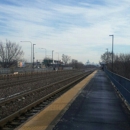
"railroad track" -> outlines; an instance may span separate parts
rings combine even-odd
[[[21,123],[29,117],[27,116],[33,115],[38,111],[44,108],[50,101],[54,100],[57,96],[61,95],[64,91],[68,90],[68,89],[88,75],[94,71],[90,71],[88,72],[84,72],[84,73],[73,76],[70,77],[65,79],[58,82],[53,83],[49,85],[42,87],[36,89],[11,98],[3,101],[4,102],[0,102],[0,125],[1,129],[6,130],[12,130]],[[31,113],[27,111],[32,111]],[[24,115],[23,117],[23,113]],[[35,109],[32,109],[33,108]]]
[[[17,81],[22,82],[24,82],[26,80],[30,80],[38,78],[36,79],[38,79],[42,77],[43,78],[49,77],[52,76],[57,76],[58,73],[58,75],[63,74],[71,73],[82,72],[78,70],[79,71],[69,70],[67,71],[57,71],[47,72],[29,73],[13,75],[14,74],[10,75],[6,75],[0,76],[0,86],[4,85],[7,84],[5,85],[12,83],[10,84],[17,82]]]
[[[82,73],[84,71],[69,71],[71,72],[67,71],[63,71],[61,72],[57,72],[50,74],[45,74],[37,77],[36,75],[36,77],[31,79],[29,78],[24,78],[24,81],[23,79],[19,81],[19,80],[14,81],[6,83],[7,82],[7,80],[4,84],[0,85],[0,102],[6,99],[6,98],[10,98],[17,95],[24,93],[24,92],[33,90],[38,88],[41,87],[45,86],[58,81],[69,77],[72,76]]]

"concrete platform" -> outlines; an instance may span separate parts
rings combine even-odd
[[[124,105],[116,93],[110,81],[107,77],[105,73],[103,71],[99,70],[94,77],[89,83],[82,91],[79,95],[74,101],[53,129],[54,130],[130,130],[130,113]]]
[[[90,81],[94,76],[96,73],[96,71],[90,75],[83,80],[78,84],[76,85],[71,89],[64,94],[52,103],[45,108],[44,110],[37,114],[33,117],[31,118],[26,122],[14,130],[48,130],[46,129],[50,130],[53,129],[53,128],[58,121],[66,111],[72,103],[74,100],[82,90]],[[77,106],[75,107],[79,107],[81,106]],[[67,130],[69,130],[68,128]]]

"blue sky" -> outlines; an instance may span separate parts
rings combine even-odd
[[[15,42],[21,45],[25,53],[24,58],[30,61],[30,54],[31,50],[30,47],[30,43],[20,42],[21,41],[30,41],[34,44],[36,44],[35,49],[35,59],[41,60],[45,55],[45,50],[40,48],[46,48],[48,57],[51,57],[52,51],[54,49],[54,59],[58,58],[57,51],[59,54],[59,59],[61,59],[61,55],[64,54],[72,57],[70,59],[76,59],[81,62],[85,63],[89,60],[91,62],[97,63],[100,61],[100,57],[106,50],[107,47],[110,52],[112,47],[110,34],[114,34],[114,53],[129,53],[130,43],[130,1],[128,0],[92,0],[30,0],[0,0],[0,41],[5,42],[7,39],[13,42]]]

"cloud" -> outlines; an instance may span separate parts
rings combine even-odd
[[[111,50],[111,37],[108,36],[113,33],[115,37],[114,44],[117,46],[124,45],[130,45],[129,35],[130,25],[130,10],[129,12],[130,4],[130,0],[118,0],[120,1],[106,0],[104,1],[100,0],[97,2],[88,0],[84,2],[84,0],[78,1],[79,0],[73,1],[68,1],[70,0],[64,1],[42,0],[24,1],[8,0],[0,4],[0,28],[1,26],[0,35],[0,40],[5,40],[6,38],[10,40],[18,42],[22,40],[28,40],[32,42],[37,44],[35,48],[45,47],[50,55],[52,50],[54,50],[60,53],[60,55],[64,54],[71,55],[71,57],[76,59],[85,63],[88,59],[93,62],[98,62],[100,59],[100,55],[105,52],[105,49],[108,48]],[[25,57],[29,54],[26,50],[27,43],[22,43],[25,53]],[[38,57],[40,57],[41,52],[37,53]]]

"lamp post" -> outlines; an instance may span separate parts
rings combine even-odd
[[[32,65],[32,42],[30,41],[19,41],[22,42],[27,42],[31,43],[31,60],[30,61]]]
[[[33,69],[34,67],[34,58],[35,60],[34,53],[34,45],[35,45],[37,44],[33,44]]]
[[[5,47],[4,46],[2,50],[3,52],[2,51],[3,54],[3,62],[5,63],[6,62],[7,64],[7,46]],[[6,49],[5,50],[6,54],[4,54],[4,48]]]
[[[113,49],[114,39],[114,35],[110,35],[108,36],[112,36],[112,72],[113,70]]]
[[[53,54],[54,50],[52,50],[52,65],[53,63]]]

